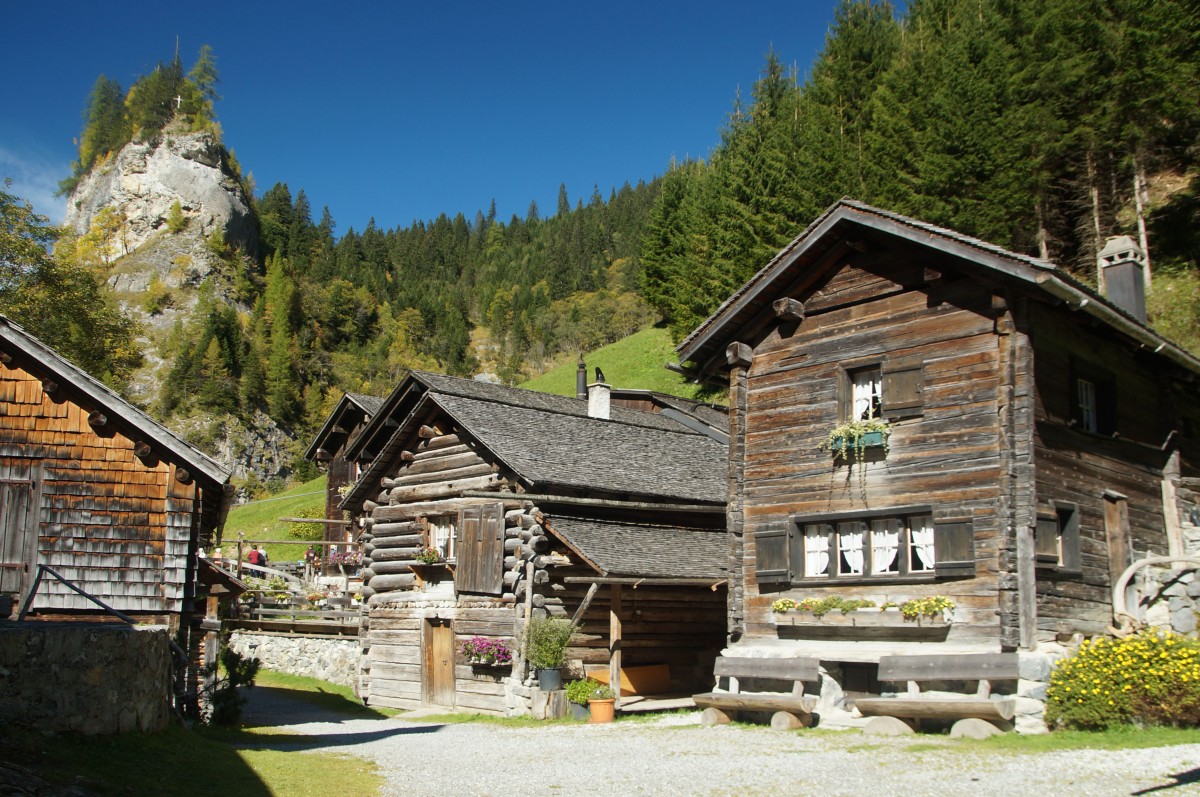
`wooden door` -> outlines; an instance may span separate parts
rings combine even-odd
[[[0,478],[0,594],[16,595],[19,602],[23,600],[32,582],[36,565],[36,547],[38,528],[38,514],[35,500],[36,482],[40,475],[40,468],[35,466],[30,469],[30,479]]]
[[[1117,580],[1123,572],[1132,562],[1133,557],[1130,541],[1130,529],[1127,498],[1123,495],[1107,489],[1104,494],[1104,518],[1107,543],[1110,580],[1108,588],[1114,587]],[[1132,581],[1125,587],[1126,610],[1133,614],[1138,614],[1136,585]]]
[[[425,645],[424,658],[423,700],[427,704],[451,707],[455,706],[455,661],[454,636],[450,621],[441,619],[426,620],[424,638]]]

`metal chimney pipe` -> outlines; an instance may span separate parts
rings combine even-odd
[[[586,366],[581,352],[577,363],[576,386],[576,395],[577,399],[588,400],[588,392],[586,370]]]

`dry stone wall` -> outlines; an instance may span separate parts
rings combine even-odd
[[[0,623],[0,715],[6,722],[56,732],[68,731],[91,735],[161,731],[168,723],[171,680],[171,656],[166,628],[133,628],[115,625],[50,623],[5,623]]]
[[[309,677],[354,688],[358,679],[359,641],[355,638],[348,639],[327,637],[233,632],[229,644],[230,648],[244,657],[258,658],[263,668],[298,676]]]

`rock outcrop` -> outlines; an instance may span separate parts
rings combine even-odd
[[[220,228],[230,244],[252,252],[256,242],[256,233],[249,202],[237,180],[224,169],[222,147],[211,132],[174,133],[164,132],[150,141],[129,143],[105,163],[97,166],[80,180],[68,201],[66,223],[80,233],[86,233],[102,208],[113,207],[121,212],[126,223],[121,242],[125,254],[136,250],[165,228],[173,203],[178,202],[192,229],[204,237]]]

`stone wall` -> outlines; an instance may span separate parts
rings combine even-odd
[[[109,624],[23,623],[0,622],[0,716],[4,721],[48,731],[72,731],[89,735],[161,731],[168,724],[171,674],[171,656],[166,628],[134,628]]]
[[[355,638],[255,633],[234,631],[229,642],[229,647],[244,657],[257,657],[263,668],[293,675],[310,677],[353,688],[357,685],[360,642]]]

